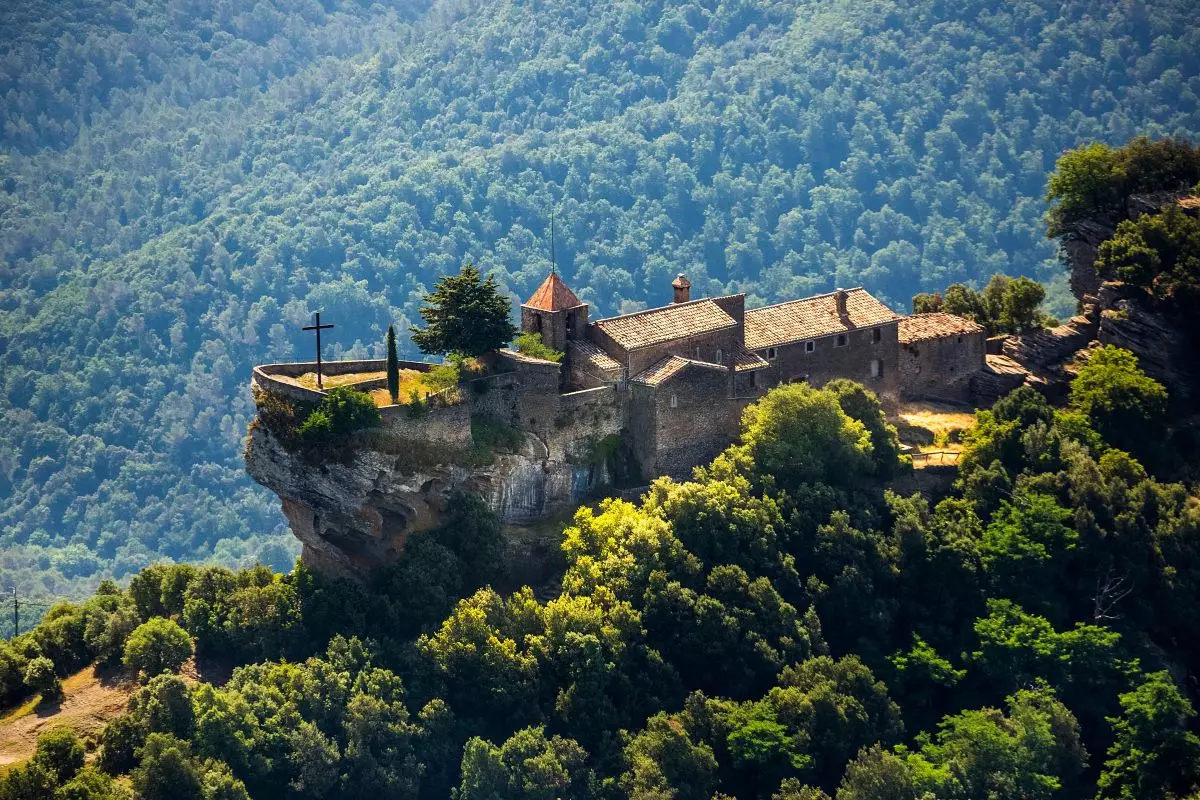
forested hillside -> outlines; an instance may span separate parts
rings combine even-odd
[[[93,661],[141,675],[126,712],[85,743],[98,756],[85,767],[84,745],[66,730],[45,734],[31,760],[0,775],[0,800],[129,800],[129,783],[139,800],[383,800],[621,800],[1195,800],[1200,790],[1200,742],[1192,696],[1200,663],[1200,625],[1193,610],[1200,581],[1200,502],[1144,461],[1163,436],[1164,387],[1143,375],[1129,352],[1106,346],[1094,352],[1071,386],[1069,406],[1056,410],[1034,389],[1022,387],[974,417],[953,491],[938,503],[888,490],[906,467],[876,397],[850,381],[776,387],[743,416],[741,440],[686,482],[661,479],[637,504],[613,499],[579,511],[563,536],[561,593],[541,600],[529,588],[498,594],[500,533],[494,519],[466,496],[445,528],[412,535],[400,560],[363,586],[298,567],[293,573],[160,564],[140,572],[125,592],[109,581],[86,604],[58,606],[36,630],[0,645],[0,709],[0,737],[20,714],[54,714],[61,678]],[[203,679],[198,683],[174,675],[195,650]],[[1116,449],[1108,430],[1127,436],[1134,451]]]
[[[297,327],[317,307],[337,325],[327,357],[380,350],[388,321],[405,330],[432,278],[472,258],[518,295],[531,291],[548,267],[550,215],[558,214],[558,263],[575,290],[602,315],[665,299],[669,275],[686,270],[701,294],[742,289],[761,302],[860,282],[899,307],[914,293],[962,280],[981,285],[994,271],[1053,279],[1059,269],[1042,223],[1046,174],[1060,152],[1085,140],[1125,141],[1136,133],[1185,136],[1200,132],[1200,36],[1191,2],[956,2],[569,2],[380,4],[180,0],[166,4],[7,3],[0,12],[0,365],[0,537],[6,576],[45,592],[135,570],[157,557],[289,560],[291,551],[271,499],[242,475],[239,444],[252,410],[245,382],[251,363],[307,355]],[[1057,308],[1070,306],[1058,281]]]

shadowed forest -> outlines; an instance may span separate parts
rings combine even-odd
[[[1200,132],[1200,39],[1191,2],[940,2],[505,2],[381,3],[191,0],[136,5],[46,1],[5,4],[0,13],[0,522],[3,580],[38,595],[90,588],[103,576],[126,577],[158,558],[289,565],[296,552],[272,498],[243,475],[240,442],[253,410],[246,382],[252,363],[307,357],[312,344],[297,329],[316,308],[335,324],[326,358],[380,354],[388,322],[405,332],[432,280],[471,259],[523,298],[549,269],[549,218],[556,213],[558,266],[598,316],[663,302],[670,276],[686,270],[698,295],[738,290],[763,303],[859,283],[901,309],[912,295],[964,280],[980,289],[993,272],[1034,276],[1050,284],[1048,310],[1061,316],[1073,307],[1044,224],[1046,176],[1061,151],[1085,141],[1124,142],[1136,133],[1183,136]]]

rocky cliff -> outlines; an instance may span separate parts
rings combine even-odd
[[[1064,239],[1063,250],[1068,267],[1071,288],[1085,310],[1085,314],[1095,322],[1094,339],[1101,344],[1112,344],[1129,350],[1136,355],[1143,370],[1164,384],[1175,399],[1200,397],[1200,370],[1194,352],[1194,344],[1182,329],[1179,317],[1185,311],[1168,307],[1143,290],[1122,284],[1112,275],[1099,274],[1095,263],[1099,245],[1114,234],[1119,221],[1115,218],[1100,218],[1079,222]],[[1135,219],[1143,214],[1159,212],[1166,204],[1179,202],[1181,193],[1157,193],[1131,196],[1126,202],[1122,218]],[[1009,353],[1006,345],[1006,353],[1025,363],[1020,356]],[[1036,348],[1029,354],[1036,356]]]
[[[278,495],[291,529],[303,545],[303,561],[326,572],[361,577],[398,559],[410,534],[440,527],[455,491],[471,492],[483,498],[504,524],[521,526],[574,508],[608,481],[604,464],[571,463],[551,457],[544,444],[531,434],[516,452],[496,453],[490,463],[478,467],[448,459],[439,464],[415,465],[409,453],[370,446],[371,437],[363,437],[352,458],[318,463],[284,446],[265,426],[257,425],[249,433],[245,453],[246,470],[254,479]]]
[[[251,379],[260,413],[246,441],[245,464],[251,477],[278,495],[292,531],[303,544],[303,561],[326,572],[361,577],[398,559],[410,534],[441,527],[456,491],[479,495],[509,530],[510,553],[516,562],[528,551],[529,537],[513,526],[528,526],[569,512],[610,484],[610,466],[622,440],[624,395],[610,386],[563,395],[558,392],[558,364],[498,353],[492,374],[463,385],[458,401],[417,407],[393,405],[380,408],[380,426],[342,438],[324,450],[305,446],[295,434],[299,409],[314,407],[324,395],[298,385],[292,377],[316,366],[303,364],[257,366]],[[335,362],[326,365],[326,375],[381,370],[384,362]],[[521,573],[523,564],[513,563],[509,573]]]

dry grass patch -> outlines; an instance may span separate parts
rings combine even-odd
[[[936,403],[919,403],[911,402],[900,405],[895,415],[895,420],[903,442],[916,446],[919,452],[940,451],[961,451],[960,433],[974,425],[974,411],[965,407]]]
[[[322,382],[324,387],[328,388],[347,385],[375,379],[386,379],[386,372],[381,371],[373,372],[347,373],[339,375],[322,375]],[[294,379],[297,384],[309,389],[317,389],[317,377],[315,372],[308,372]]]

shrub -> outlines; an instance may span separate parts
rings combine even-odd
[[[555,362],[559,362],[563,357],[563,353],[547,346],[539,333],[526,332],[519,335],[514,343],[518,352],[531,357]]]
[[[178,624],[166,618],[156,617],[141,625],[130,634],[125,647],[123,661],[126,666],[139,672],[148,678],[166,672],[176,672],[193,653],[192,639]]]
[[[299,429],[300,439],[311,444],[326,442],[335,437],[343,436],[380,425],[380,415],[373,399],[367,394],[348,387],[341,386],[331,388],[318,406],[305,420]]]
[[[461,362],[453,360],[447,363],[435,366],[424,376],[424,383],[432,391],[440,391],[457,385],[461,376]]]
[[[84,765],[85,757],[84,748],[75,733],[70,728],[60,727],[38,736],[33,762],[54,776],[56,782],[60,784],[71,780]]]
[[[24,680],[30,689],[41,694],[46,699],[59,699],[62,695],[62,686],[52,661],[44,656],[39,656],[30,660],[25,669]]]

